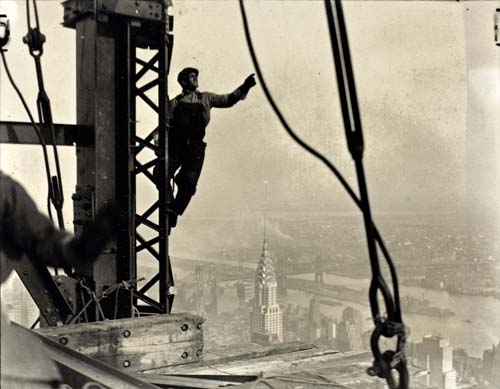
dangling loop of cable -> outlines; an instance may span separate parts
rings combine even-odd
[[[402,320],[401,310],[399,300],[399,290],[395,270],[391,267],[391,274],[393,281],[395,298],[393,298],[381,272],[376,246],[377,236],[372,221],[365,175],[363,165],[363,151],[364,145],[361,119],[360,115],[345,23],[342,9],[341,0],[334,0],[334,9],[330,0],[325,0],[325,5],[339,92],[340,102],[348,147],[355,164],[358,181],[361,202],[372,274],[372,278],[369,291],[369,297],[375,328],[371,337],[371,347],[374,358],[373,366],[367,370],[369,375],[381,377],[385,379],[390,389],[407,389],[409,384],[409,377],[404,354],[404,348],[406,340],[406,330]],[[398,336],[396,350],[388,350],[381,353],[379,346],[379,341],[381,336],[389,338]],[[380,291],[383,297],[387,315],[387,320],[381,317],[376,294]],[[393,376],[393,369],[399,374],[398,384]]]
[[[336,51],[334,46],[337,74],[341,74],[340,68],[347,68],[351,70],[348,80],[343,79],[339,80],[339,92],[344,115],[345,120],[348,145],[355,161],[360,189],[360,199],[354,192],[347,182],[330,160],[302,140],[289,126],[273,99],[267,87],[257,59],[250,35],[248,23],[243,0],[239,0],[240,8],[245,35],[251,58],[264,93],[276,115],[288,134],[303,148],[324,163],[332,173],[336,176],[351,198],[363,213],[369,246],[370,260],[373,275],[369,293],[370,302],[375,328],[372,338],[373,344],[372,350],[375,358],[374,366],[369,369],[369,374],[377,376],[379,372],[386,380],[391,389],[408,389],[409,379],[404,353],[404,347],[406,339],[406,330],[403,324],[400,306],[399,288],[395,266],[381,236],[371,218],[362,162],[363,146],[363,141],[352,72],[348,50],[343,59],[348,59],[347,64],[338,66]],[[392,280],[394,299],[381,273],[374,242],[378,244],[387,262]],[[389,337],[398,336],[396,351],[389,350],[381,354],[378,344],[380,336]],[[327,12],[333,46],[337,41],[332,30],[333,19],[330,1],[326,0],[327,4]],[[377,298],[379,290],[383,297],[388,318],[384,319],[380,314]],[[399,382],[397,385],[392,374],[392,370],[396,370],[399,374]],[[348,91],[351,99],[349,107],[346,93],[341,93],[341,89]],[[343,23],[343,18],[341,18],[343,30],[345,35],[345,27]]]

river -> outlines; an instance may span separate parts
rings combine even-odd
[[[401,296],[409,296],[428,299],[433,306],[450,309],[455,312],[455,316],[445,317],[437,317],[415,314],[403,314],[405,323],[411,330],[409,341],[420,342],[422,337],[427,334],[439,335],[450,339],[451,345],[455,348],[464,348],[469,355],[481,357],[484,350],[489,348],[500,341],[500,301],[490,297],[459,295],[451,295],[446,292],[426,289],[418,287],[402,286],[400,289]],[[368,291],[369,279],[357,279],[329,274],[325,274],[325,283],[341,285],[354,289]],[[307,293],[295,291],[290,291],[286,302],[304,305],[309,303]],[[333,317],[340,318],[344,307],[333,307],[322,304],[321,309],[322,313]],[[345,301],[345,305],[352,306],[360,310],[365,318],[370,318],[370,310],[368,306]],[[372,329],[372,321],[365,320],[363,324],[364,330]],[[297,278],[314,279],[314,274],[297,276]]]
[[[411,296],[417,298],[424,298],[430,301],[430,305],[449,309],[456,313],[452,317],[438,317],[415,314],[403,314],[404,323],[410,328],[411,333],[409,338],[409,342],[420,342],[424,335],[433,334],[448,338],[453,348],[464,348],[470,356],[481,357],[485,349],[489,349],[500,341],[500,301],[491,297],[460,295],[451,295],[446,292],[402,285],[400,289],[401,296]],[[351,306],[361,311],[364,317],[363,330],[369,330],[373,328],[368,300],[369,279],[358,279],[330,274],[325,274],[325,282],[334,285],[341,285],[354,289],[366,291],[367,299],[367,305],[358,304],[353,302],[342,302],[344,306],[334,307],[321,304],[321,313],[340,319],[345,306]],[[309,305],[311,295],[305,292],[289,290],[286,301],[278,301],[283,305],[291,304],[305,306]],[[224,303],[230,309],[237,304],[236,294],[226,290],[225,296],[221,300],[219,306],[224,310]],[[217,259],[208,259],[207,261],[234,265],[234,261]],[[293,277],[314,280],[314,274],[305,274]],[[247,268],[255,268],[257,264],[242,263],[241,265]]]

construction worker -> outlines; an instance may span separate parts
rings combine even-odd
[[[176,226],[178,216],[183,214],[196,190],[197,183],[200,176],[205,156],[206,143],[203,141],[206,128],[210,120],[210,109],[215,108],[228,108],[245,99],[250,89],[257,84],[253,74],[247,77],[242,85],[229,94],[217,94],[209,92],[199,92],[198,87],[198,69],[188,67],[179,72],[177,79],[182,88],[182,93],[170,101],[171,106],[172,118],[170,125],[169,144],[169,164],[168,181],[173,178],[177,186],[177,193],[169,205],[169,228]],[[170,186],[168,190],[172,193]]]
[[[118,215],[114,206],[103,207],[96,217],[79,236],[73,237],[66,233],[57,229],[48,218],[37,210],[36,205],[20,184],[0,171],[0,282],[4,281],[22,258],[26,256],[31,260],[48,266],[70,268],[78,264],[95,260],[108,242],[113,238],[116,220]],[[4,389],[31,388],[61,388],[62,378],[56,365],[46,355],[43,343],[39,338],[11,323],[2,311],[0,317],[0,364],[1,368],[0,385]]]
[[[95,260],[102,251],[104,247],[114,236],[116,219],[118,215],[115,207],[111,205],[102,208],[93,222],[88,225],[79,236],[74,237],[54,227],[53,223],[44,215],[37,210],[35,203],[20,184],[0,171],[0,282],[4,281],[15,266],[16,261],[20,260],[23,255],[27,255],[31,260],[39,262],[47,266],[69,268],[77,264]]]

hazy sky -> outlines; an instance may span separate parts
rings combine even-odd
[[[366,144],[365,164],[374,211],[457,210],[467,206],[466,195],[490,207],[499,194],[497,178],[498,152],[498,112],[500,101],[498,50],[493,41],[493,10],[500,5],[498,1],[459,2],[435,1],[350,1],[344,3]],[[268,181],[268,208],[283,210],[354,210],[334,178],[320,163],[302,151],[283,131],[257,85],[245,100],[232,109],[215,111],[207,131],[207,157],[197,194],[185,216],[218,215],[251,212],[262,209],[265,198],[264,181]],[[250,27],[262,69],[274,98],[297,133],[331,158],[355,186],[354,169],[348,154],[341,121],[323,3],[319,1],[275,1],[265,0],[248,3]],[[175,41],[169,90],[171,98],[181,91],[174,78],[184,65],[200,68],[200,89],[216,92],[231,92],[253,69],[245,42],[237,1],[175,0]],[[42,32],[48,37],[42,59],[47,91],[51,99],[55,123],[75,123],[75,31],[61,27],[63,11],[60,1],[39,1]],[[26,28],[24,1],[1,0],[1,12],[9,15],[12,32],[7,56],[12,73],[34,112],[37,87],[33,61],[22,41]],[[36,146],[0,146],[0,167],[23,182],[43,209],[46,189],[40,148]],[[28,120],[2,69],[0,77],[0,120]],[[75,180],[74,150],[61,150],[67,200],[74,190]],[[71,204],[67,201],[64,209],[70,220]]]

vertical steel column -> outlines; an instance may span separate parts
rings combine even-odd
[[[135,153],[136,175],[144,174],[149,183],[155,185],[158,195],[157,199],[142,215],[136,215],[136,236],[137,242],[136,253],[144,250],[157,261],[159,271],[138,290],[134,292],[134,297],[147,305],[136,305],[141,313],[170,313],[174,295],[170,293],[170,288],[174,285],[168,250],[168,228],[167,203],[169,198],[167,173],[168,169],[168,129],[169,103],[167,93],[168,57],[169,48],[166,43],[168,38],[166,28],[162,28],[156,35],[157,42],[153,47],[155,54],[148,60],[136,58],[136,64],[143,66],[136,74],[136,100],[143,103],[157,114],[157,127],[151,131],[143,138],[136,134],[137,147]],[[156,157],[145,163],[141,163],[138,157],[141,152],[148,149],[154,151]],[[155,234],[153,239],[146,240],[137,229],[141,226],[148,227],[148,232]],[[153,88],[157,88],[157,103],[151,100],[145,93]],[[154,79],[139,86],[139,81],[145,76],[150,76],[155,73]],[[158,297],[152,299],[151,295],[153,286],[158,289]],[[156,145],[153,141],[153,135],[156,131],[158,135],[158,141]],[[155,177],[151,171],[154,167],[156,170]],[[156,212],[157,220],[152,219]]]
[[[167,82],[169,55],[172,45],[166,7],[172,3],[167,0],[156,0],[109,2],[67,0],[63,3],[65,10],[65,26],[76,29],[77,63],[77,124],[95,129],[95,145],[77,147],[77,186],[75,196],[75,233],[94,217],[95,211],[108,202],[116,202],[120,209],[120,218],[117,222],[118,236],[115,244],[109,246],[94,264],[81,265],[77,270],[97,298],[105,296],[107,288],[114,288],[115,292],[100,301],[102,312],[97,308],[92,312],[86,312],[90,320],[133,317],[135,307],[142,313],[170,313],[173,297],[169,288],[174,285],[168,252],[167,181],[168,161],[168,131],[166,127],[169,113]],[[137,254],[143,251],[155,260],[159,271],[139,289],[135,281],[144,275],[138,273]],[[156,188],[158,195],[153,204],[137,213],[147,202],[137,196],[136,180],[139,175],[144,176],[148,185]],[[154,111],[156,127],[143,136],[144,124],[137,122],[137,105],[140,100]],[[149,60],[139,59],[139,47],[145,55],[154,54]],[[157,87],[155,98],[146,95]],[[160,136],[157,145],[153,140],[155,132]],[[153,151],[155,157],[143,162]],[[140,187],[139,196],[148,191]],[[139,227],[146,232],[140,234]]]
[[[160,258],[159,265],[160,282],[159,291],[160,304],[164,313],[170,313],[173,300],[173,295],[170,294],[170,287],[174,285],[170,261],[168,246],[168,230],[167,199],[167,186],[159,187],[159,202],[160,206],[159,211],[160,236],[159,249]],[[164,44],[159,47],[159,85],[158,89],[159,117],[158,125],[160,138],[160,149],[164,151],[159,158],[160,174],[167,182],[168,162],[168,141],[167,112],[169,112],[169,102],[167,96],[167,46]],[[162,41],[166,42],[166,37],[164,34]]]
[[[130,45],[130,32],[127,23],[102,23],[93,18],[86,18],[76,22],[77,82],[77,124],[95,128],[95,146],[77,147],[77,193],[88,200],[84,214],[90,219],[98,208],[109,202],[116,201],[120,208],[119,233],[117,242],[106,249],[95,263],[82,265],[76,271],[91,281],[90,287],[100,296],[104,290],[118,282],[136,276],[131,261],[130,250],[134,248],[130,231],[129,216],[135,214],[131,201],[135,198],[129,173],[129,153],[130,125],[129,80],[128,54]],[[132,310],[132,300],[125,298],[119,303],[117,317],[130,317]],[[114,318],[115,307],[103,301],[103,310],[106,318]],[[85,220],[75,218],[75,233],[85,224]],[[97,312],[88,312],[91,320],[98,319]],[[75,204],[75,216],[77,211]]]
[[[135,86],[134,75],[135,49],[130,21],[121,19],[112,23],[115,34],[116,53],[115,58],[116,83],[115,87],[116,115],[115,119],[116,127],[116,200],[122,212],[120,216],[116,266],[116,282],[119,282],[136,278],[135,244],[135,218],[136,198],[133,149],[135,144],[134,140],[135,134],[135,107],[134,90]],[[132,291],[117,288],[115,292],[117,295],[103,301],[104,311],[114,309],[112,317],[121,318],[133,317],[132,305],[133,307]]]

